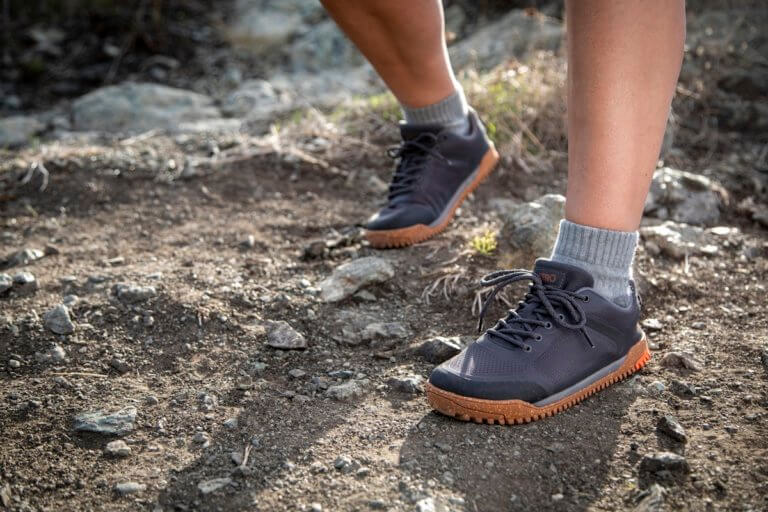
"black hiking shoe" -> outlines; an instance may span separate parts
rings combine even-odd
[[[460,353],[433,370],[426,389],[429,402],[439,412],[463,420],[504,424],[530,422],[559,412],[642,368],[650,358],[646,337],[638,326],[639,306],[635,292],[629,306],[624,309],[594,292],[592,275],[577,267],[539,258],[534,271],[516,270],[494,272],[483,279],[483,285],[495,286],[483,306],[480,319],[497,293],[506,285],[523,280],[533,282],[517,308]]]
[[[474,112],[470,110],[469,117],[470,130],[464,135],[445,130],[438,126],[401,124],[402,144],[389,155],[399,160],[389,189],[388,204],[368,220],[366,236],[373,247],[382,248],[407,246],[427,239],[443,230],[451,220],[456,210],[463,201],[491,171],[498,160],[498,155],[493,145],[488,139],[482,125]]]

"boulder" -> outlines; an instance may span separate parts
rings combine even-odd
[[[504,262],[505,266],[528,268],[532,267],[535,259],[551,252],[558,234],[560,220],[564,218],[565,208],[565,199],[562,195],[554,194],[548,194],[534,201],[520,204],[507,215],[499,237],[500,243],[509,245],[511,249],[507,257],[513,261]]]
[[[382,283],[394,277],[395,269],[391,262],[379,257],[370,256],[357,259],[341,265],[334,270],[330,277],[320,283],[321,299],[325,302],[339,302],[349,297],[362,288],[371,284]]]
[[[704,176],[669,168],[662,168],[655,172],[644,209],[645,214],[656,218],[694,225],[713,225],[719,221],[721,210],[728,201],[728,194],[720,184]]]
[[[127,82],[117,85],[99,88],[75,100],[72,105],[73,128],[79,131],[140,132],[153,129],[176,130],[183,123],[188,123],[221,117],[219,110],[214,106],[212,98],[194,92],[156,84]]]
[[[0,120],[0,148],[16,149],[26,144],[35,136],[43,131],[45,127],[42,123],[33,117],[25,116],[15,116],[1,119]]]

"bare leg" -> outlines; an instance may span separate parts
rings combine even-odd
[[[635,231],[639,225],[645,200],[660,149],[681,63],[685,33],[685,9],[683,0],[568,0],[566,7],[568,38],[568,107],[569,167],[566,218],[574,223],[619,231]]]
[[[374,67],[393,93],[401,103],[410,107],[421,107],[435,103],[453,94],[456,90],[455,79],[448,57],[445,41],[443,12],[440,0],[320,0],[337,23]]]

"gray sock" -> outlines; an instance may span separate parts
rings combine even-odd
[[[614,231],[586,226],[562,220],[560,224],[558,237],[551,258],[552,260],[580,267],[591,273],[594,278],[594,288],[597,293],[621,306],[626,306],[631,303],[629,281],[632,277],[632,264],[638,241],[638,232]]]
[[[465,133],[469,130],[468,111],[468,106],[462,89],[458,86],[456,91],[446,98],[436,103],[422,107],[414,108],[401,104],[404,117],[406,123],[419,125],[428,124],[438,124],[459,133]]]

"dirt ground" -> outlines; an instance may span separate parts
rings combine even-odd
[[[0,222],[4,252],[49,246],[51,254],[22,269],[35,274],[40,290],[27,296],[13,291],[0,298],[0,490],[8,510],[454,510],[458,511],[632,509],[658,478],[639,472],[642,456],[665,449],[685,455],[690,474],[661,480],[667,510],[768,510],[768,373],[759,356],[766,339],[766,232],[742,221],[743,235],[711,256],[672,260],[639,251],[637,267],[646,317],[660,320],[661,330],[650,332],[654,357],[641,373],[550,419],[517,427],[466,424],[431,412],[422,393],[411,395],[389,388],[389,377],[414,374],[426,377],[432,367],[408,347],[434,335],[474,335],[473,282],[504,260],[503,246],[490,257],[466,250],[471,235],[502,222],[490,199],[525,189],[531,178],[504,164],[465,205],[449,230],[426,244],[398,251],[375,251],[361,242],[358,224],[379,204],[380,196],[360,185],[359,169],[367,168],[386,181],[390,163],[370,147],[354,158],[327,168],[273,152],[224,163],[208,174],[185,180],[164,180],[141,173],[116,173],[95,159],[52,174],[46,193],[28,195],[2,203]],[[364,255],[378,255],[396,264],[396,278],[368,288],[376,300],[321,303],[314,287],[338,265]],[[127,406],[138,408],[135,429],[122,438],[132,450],[126,458],[105,457],[104,448],[114,438],[73,431],[73,416],[84,411],[115,411]],[[347,346],[340,331],[345,319],[368,316],[405,324],[410,336],[386,353],[366,345]],[[267,346],[263,326],[270,320],[285,320],[308,338],[309,349],[283,352]],[[42,314],[71,293],[80,299],[71,309],[76,333],[59,337],[42,326]],[[112,287],[121,281],[156,287],[156,297],[128,307],[114,297]],[[322,387],[341,382],[337,370],[349,370],[364,394],[345,403],[327,397]],[[704,363],[700,371],[666,368],[658,363],[669,351],[690,351]],[[425,301],[421,294],[440,274],[462,273],[452,294]],[[687,443],[676,443],[655,429],[659,416],[673,414],[687,431]],[[325,258],[305,259],[304,250],[312,240],[325,240],[333,248]],[[56,342],[66,351],[66,361],[46,362],[38,358]],[[232,478],[223,488],[204,495],[197,484],[215,478]],[[115,485],[131,480],[147,487],[126,497],[115,491]],[[248,450],[248,461],[238,470],[231,456]],[[562,172],[547,180],[563,192]],[[348,458],[347,468],[336,469],[338,458]],[[758,248],[745,258],[746,245]]]

